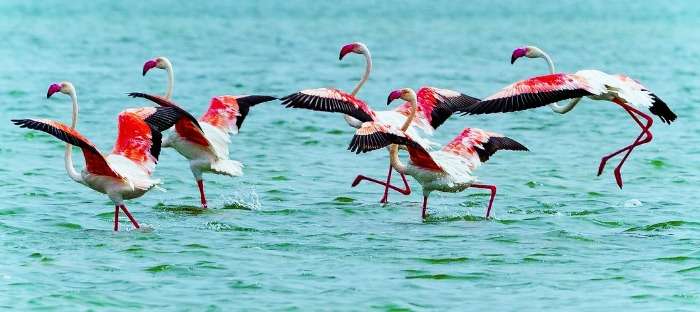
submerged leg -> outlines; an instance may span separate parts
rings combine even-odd
[[[476,184],[472,184],[471,187],[486,189],[489,189],[491,192],[489,203],[486,214],[486,218],[489,218],[493,203],[493,202],[495,198],[497,189],[495,185]]]
[[[118,231],[118,223],[119,211],[120,207],[119,205],[115,205],[114,218],[114,231]]]
[[[132,223],[135,228],[137,229],[141,228],[140,227],[138,223],[128,210],[126,206],[123,203],[120,207],[124,212]]]
[[[427,216],[427,203],[428,197],[426,196],[423,197],[422,212],[422,219],[425,219]]]
[[[199,187],[201,206],[202,204],[202,208],[206,209],[207,207],[207,203],[204,190],[204,186],[203,181],[202,179],[198,179],[197,181],[198,189]]]

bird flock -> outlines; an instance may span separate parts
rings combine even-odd
[[[639,110],[645,108],[668,124],[678,118],[662,100],[637,81],[624,75],[614,75],[595,70],[582,70],[575,73],[556,73],[552,58],[539,48],[532,46],[519,47],[512,52],[511,64],[521,57],[546,59],[550,73],[515,82],[481,100],[460,92],[428,86],[419,89],[403,88],[388,93],[387,106],[396,100],[403,100],[402,104],[390,110],[375,111],[356,95],[369,78],[372,68],[371,54],[366,45],[355,41],[340,48],[339,61],[351,53],[363,55],[366,61],[364,76],[350,93],[334,88],[305,89],[279,98],[284,107],[329,112],[342,113],[347,124],[356,129],[347,149],[358,154],[385,148],[389,154],[388,174],[385,181],[358,174],[352,183],[353,188],[363,181],[380,184],[384,190],[379,203],[387,203],[390,189],[407,196],[412,192],[406,176],[411,176],[421,185],[423,193],[422,219],[428,216],[427,201],[432,191],[457,193],[471,187],[490,190],[490,197],[485,217],[490,218],[497,189],[495,185],[480,183],[472,173],[498,150],[529,151],[525,146],[513,139],[497,133],[475,128],[465,128],[443,147],[427,138],[454,114],[469,115],[513,112],[545,106],[560,114],[570,112],[583,97],[611,102],[622,107],[642,130],[632,143],[602,157],[598,170],[600,176],[608,161],[616,156],[624,154],[613,172],[617,185],[622,189],[621,167],[634,149],[651,141],[653,118]],[[162,147],[172,148],[188,160],[190,169],[198,187],[202,210],[207,208],[203,177],[204,172],[238,177],[243,174],[243,163],[230,159],[231,135],[238,133],[252,106],[278,99],[267,95],[225,95],[212,97],[208,109],[197,119],[172,100],[174,77],[173,65],[166,57],[158,57],[143,64],[142,76],[155,68],[164,70],[167,74],[167,88],[164,96],[141,93],[128,93],[131,97],[149,100],[158,106],[125,109],[118,116],[116,141],[111,153],[103,154],[76,129],[79,109],[76,89],[69,81],[49,85],[47,98],[57,93],[69,95],[72,105],[71,126],[49,119],[12,119],[15,125],[47,133],[65,142],[65,168],[71,179],[109,197],[114,204],[114,231],[118,231],[120,211],[124,212],[136,230],[141,227],[124,204],[124,200],[138,198],[162,183],[152,176]],[[72,162],[72,146],[81,148],[86,163],[80,173]],[[403,187],[391,184],[393,170],[401,176]],[[403,163],[398,150],[406,150],[409,160]],[[164,137],[162,133],[171,128],[175,129]],[[568,104],[558,105],[563,100],[570,100]]]

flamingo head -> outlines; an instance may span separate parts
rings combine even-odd
[[[65,81],[64,82],[56,83],[50,85],[47,92],[47,98],[50,98],[54,93],[59,92],[65,94],[69,94],[73,92],[74,92],[74,88],[72,84],[72,83]]]
[[[393,100],[400,99],[410,102],[416,99],[416,95],[414,91],[412,89],[408,88],[401,88],[403,89],[398,89],[391,92],[388,97],[387,100],[387,105],[389,105]]]
[[[543,53],[542,50],[534,46],[525,46],[517,48],[512,52],[511,60],[511,64],[515,64],[514,63],[518,58],[523,57],[534,58],[543,57]]]
[[[352,42],[354,43],[347,44],[342,47],[340,51],[339,58],[339,60],[342,60],[345,55],[349,53],[365,54],[368,50],[365,44],[364,44],[360,42]]]
[[[142,75],[145,76],[145,75],[149,70],[153,68],[166,69],[169,63],[170,63],[168,59],[164,57],[158,57],[156,58],[148,61],[144,63],[143,68]]]

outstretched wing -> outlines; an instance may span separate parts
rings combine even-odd
[[[13,123],[23,128],[28,128],[45,132],[69,144],[77,146],[82,150],[86,164],[86,171],[92,174],[120,178],[123,178],[111,168],[104,157],[91,142],[76,130],[64,124],[57,121],[42,119],[13,119]]]
[[[197,119],[172,101],[164,98],[160,96],[133,92],[135,93],[129,93],[129,96],[134,97],[138,97],[147,99],[163,107],[174,109],[178,113],[175,125],[175,132],[183,139],[195,144],[211,149],[211,144],[205,135]],[[157,129],[162,131],[162,126]],[[148,120],[147,120],[149,122],[153,122]]]
[[[406,145],[411,161],[414,165],[433,170],[441,170],[440,166],[435,162],[428,151],[420,144],[412,139],[405,133],[393,127],[377,122],[365,122],[356,132],[351,141],[348,150],[358,154],[382,148],[393,144]]]
[[[584,78],[574,74],[570,74],[559,73],[549,75],[539,76],[516,82],[504,88],[500,91],[473,105],[462,111],[466,114],[482,114],[504,112],[511,112],[529,109],[543,106],[563,100],[598,94],[604,91],[597,87],[592,87],[590,83]]]
[[[226,133],[238,133],[251,107],[258,104],[276,99],[275,97],[269,96],[250,95],[246,96],[239,96],[226,95],[222,96],[217,96],[212,98],[208,109],[200,119],[200,121],[208,123],[220,129]]]
[[[301,108],[319,111],[344,113],[357,119],[362,122],[375,121],[375,114],[368,106],[365,102],[348,93],[332,88],[320,88],[316,89],[303,90],[280,99],[285,107]]]
[[[529,151],[526,147],[514,140],[499,134],[485,131],[477,128],[464,128],[462,132],[449,143],[443,147],[442,151],[453,154],[468,160],[470,164],[470,169],[474,169],[480,164],[487,161],[496,151],[501,150]]]

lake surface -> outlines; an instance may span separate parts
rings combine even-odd
[[[123,1],[10,1],[0,2],[0,178],[0,308],[18,310],[292,310],[421,311],[425,310],[586,311],[597,309],[697,311],[700,300],[699,134],[700,5],[695,1],[595,1],[507,2],[261,1],[218,2]],[[70,100],[63,94],[45,99],[46,90],[53,81],[70,80],[77,86],[81,108],[78,129],[104,151],[109,151],[116,135],[116,114],[126,108],[151,104],[124,95],[135,90],[163,94],[166,73],[157,70],[141,77],[142,63],[158,55],[170,57],[175,69],[174,99],[196,115],[203,113],[211,96],[226,94],[262,94],[282,96],[300,89],[333,86],[350,91],[363,71],[364,59],[356,54],[338,62],[339,47],[353,41],[364,41],[372,51],[375,71],[359,95],[377,109],[385,109],[385,98],[391,89],[431,85],[483,97],[516,80],[547,71],[542,59],[508,62],[513,48],[534,43],[550,53],[562,72],[590,68],[631,75],[649,87],[680,116],[671,127],[654,118],[654,141],[635,150],[623,169],[624,190],[615,186],[612,161],[602,177],[595,176],[599,157],[633,141],[639,130],[627,114],[611,103],[585,100],[568,115],[553,114],[547,107],[519,113],[478,116],[452,116],[432,139],[445,144],[466,126],[498,131],[529,146],[530,153],[500,152],[476,172],[481,181],[498,185],[492,221],[483,219],[489,192],[471,189],[458,194],[432,194],[430,202],[431,218],[420,220],[420,186],[411,179],[414,193],[407,197],[391,192],[389,205],[380,206],[381,188],[371,184],[349,187],[356,174],[384,177],[388,158],[383,150],[359,156],[345,151],[353,132],[339,115],[283,108],[277,101],[254,107],[231,145],[232,157],[246,164],[244,177],[205,176],[211,210],[198,211],[198,193],[186,161],[173,150],[164,149],[155,175],[163,180],[166,192],[153,191],[126,204],[148,231],[134,231],[123,216],[121,233],[111,232],[113,207],[107,197],[69,180],[63,167],[63,144],[45,134],[15,127],[8,119],[38,117],[70,121]]]

